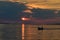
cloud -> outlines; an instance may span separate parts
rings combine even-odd
[[[9,1],[7,0],[0,0],[1,1]]]

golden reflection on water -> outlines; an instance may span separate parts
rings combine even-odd
[[[24,37],[25,35],[24,40],[60,40],[60,29],[55,30],[57,29],[55,28],[60,28],[60,25],[43,25],[43,28],[49,28],[47,29],[51,28],[54,28],[54,30],[38,30],[38,26],[42,26],[40,25],[25,25],[25,33]]]
[[[22,24],[22,40],[24,40],[24,24]]]

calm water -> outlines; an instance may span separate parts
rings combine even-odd
[[[21,31],[21,25],[19,24],[0,24],[0,40],[22,40],[21,37],[21,33],[22,29]]]
[[[18,24],[0,24],[0,40],[60,40],[60,29],[56,29],[56,28],[60,28],[60,25],[28,25],[22,24],[24,25]],[[44,30],[38,30],[38,26],[40,29],[41,27],[44,28],[50,29],[48,30],[44,29],[46,30],[42,29]],[[52,29],[53,27],[53,31]],[[22,38],[22,36],[23,36],[23,37]]]
[[[60,29],[57,28],[60,28],[60,25],[42,25],[43,28],[45,28],[45,31],[44,29],[42,30],[38,30],[38,27],[41,27],[41,25],[25,25],[25,37],[24,35],[25,39],[26,40],[60,40]],[[48,30],[46,30],[47,27]]]

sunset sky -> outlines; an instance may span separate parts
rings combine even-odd
[[[37,8],[49,9],[55,9],[60,10],[60,0],[12,0],[14,1],[27,2],[29,5],[28,6],[39,7]],[[0,0],[1,1],[9,1],[7,0]],[[37,5],[38,6],[36,6],[36,5]]]
[[[57,18],[54,18],[54,19],[53,18],[50,20],[50,19],[47,19],[47,20],[42,20],[40,21],[40,20],[37,20],[38,22],[40,22],[40,23],[45,23],[45,22],[53,22],[53,23],[58,21],[60,23],[60,20],[59,19],[60,18],[60,14],[56,15],[54,14],[55,12],[53,10],[47,10],[46,11],[44,9],[59,9],[60,8],[60,4],[59,1],[46,1],[46,0],[45,1],[40,1],[40,0],[38,0],[39,2],[36,2],[36,1],[30,1],[28,2],[26,1],[27,2],[27,6],[31,6],[36,8],[37,7],[38,9],[36,10],[36,9],[31,9],[34,15],[34,17],[39,17],[40,18],[41,17],[41,19],[48,18],[48,17],[51,18],[51,17],[56,17],[57,16]],[[1,19],[4,19],[5,18],[6,20],[9,19],[9,20],[17,20],[18,19],[20,20],[19,18],[20,18],[21,15],[19,15],[17,13],[20,13],[22,10],[25,9],[25,5],[21,7],[21,4],[18,3],[18,4],[15,4],[15,2],[12,3],[12,2],[2,2],[0,3],[0,11],[1,9],[4,9],[1,11],[2,14],[0,15]],[[31,12],[29,10],[25,10],[25,13],[26,11]],[[39,8],[43,8],[43,11],[41,11],[42,9],[39,9]],[[60,13],[59,11],[56,11],[57,14],[59,12]],[[32,19],[32,22],[33,22],[33,20],[35,20],[35,19]],[[39,13],[38,16],[37,13]],[[57,4],[56,6],[55,4]],[[39,9],[39,11],[37,11]],[[5,12],[5,10],[7,11]],[[34,10],[36,10],[35,12]],[[12,15],[12,13],[14,14]],[[40,14],[41,12],[42,14]],[[4,16],[3,14],[5,14]],[[37,16],[35,16],[35,15],[37,15]],[[2,22],[4,22],[3,20]],[[34,21],[35,23],[36,21]],[[41,2],[39,3],[39,2]],[[49,2],[51,2],[49,3]],[[3,6],[3,5],[5,5]],[[38,8],[38,7],[40,7]],[[21,8],[23,8],[21,9]],[[46,13],[48,13],[46,14]],[[8,14],[6,15],[6,14]],[[47,15],[48,14],[48,16]],[[50,14],[52,14],[50,15]],[[51,21],[51,20],[53,20]],[[1,1],[1,0],[0,0]],[[7,0],[6,1],[7,1]],[[34,3],[33,2],[34,2]],[[54,2],[54,3],[53,3]],[[10,3],[11,3],[11,4]],[[58,7],[59,7],[59,8]],[[13,9],[13,10],[12,10]],[[20,10],[21,10],[21,11]],[[53,11],[53,12],[52,11]],[[7,12],[7,13],[6,12]],[[54,13],[53,12],[54,12]],[[5,14],[6,13],[6,14]],[[15,14],[16,13],[16,14]],[[36,13],[36,14],[35,13]],[[40,15],[39,15],[40,14]],[[46,14],[46,15],[45,14]],[[2,16],[3,15],[3,16]],[[11,15],[11,16],[10,15]],[[17,16],[16,16],[17,15]],[[59,17],[59,18],[58,18]],[[56,19],[56,20],[55,20]],[[55,20],[55,21],[54,20]]]
[[[26,0],[26,2],[30,3],[31,6],[37,7],[45,9],[55,9],[60,10],[60,0],[37,0],[39,1],[35,0],[29,0],[31,1]]]

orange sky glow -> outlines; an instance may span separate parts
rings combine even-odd
[[[60,10],[60,0],[37,0],[39,1],[35,0],[11,0],[9,1],[16,2],[26,2],[27,4],[25,5],[27,5],[34,8],[38,8],[47,9]]]

